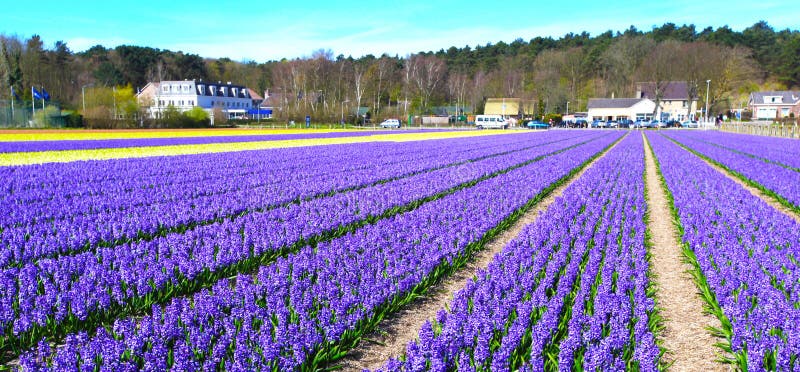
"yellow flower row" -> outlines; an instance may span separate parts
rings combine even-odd
[[[439,139],[507,134],[516,132],[502,131],[459,131],[453,132],[401,133],[370,136],[328,138],[298,139],[292,140],[205,144],[143,147],[53,151],[18,153],[8,153],[0,154],[0,166],[25,165],[58,162],[68,162],[86,160],[97,160],[197,154],[269,149],[338,144],[376,142],[400,142]]]
[[[25,141],[81,140],[122,139],[154,138],[232,136],[261,135],[296,134],[309,133],[352,132],[358,130],[328,129],[234,129],[197,129],[175,130],[110,130],[106,131],[80,130],[71,131],[67,130],[45,131],[31,130],[0,132],[0,142]]]

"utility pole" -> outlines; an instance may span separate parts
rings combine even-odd
[[[707,80],[706,100],[705,111],[705,118],[706,124],[708,121],[709,101],[709,92],[711,79]]]

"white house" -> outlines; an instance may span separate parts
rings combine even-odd
[[[758,120],[772,120],[781,118],[790,117],[793,113],[795,117],[800,116],[800,91],[767,91],[763,92],[754,92],[749,95],[748,107],[753,114],[753,119]]]
[[[234,85],[229,82],[225,83],[217,82],[217,83],[189,80],[183,81],[172,81],[150,82],[137,94],[137,100],[142,107],[146,107],[150,117],[155,118],[160,117],[165,110],[171,106],[182,112],[190,110],[195,107],[201,107],[211,115],[215,109],[232,119],[244,117],[249,109],[258,107],[261,98],[253,95],[251,90],[243,86]]]
[[[623,119],[636,120],[649,120],[653,118],[653,113],[655,110],[655,104],[652,100],[645,98],[597,98],[588,100],[588,117],[589,121],[596,120],[619,120]]]

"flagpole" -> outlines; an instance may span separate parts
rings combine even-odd
[[[45,102],[44,93],[42,93],[41,95],[42,99],[41,97],[43,107],[42,108],[43,112],[45,109]],[[45,91],[43,87],[44,86],[40,86],[42,92],[46,92]]]
[[[32,115],[35,116],[35,99],[34,92],[34,88],[32,85],[31,89],[32,99]]]
[[[14,116],[14,93],[13,85],[10,86],[11,94],[10,98],[11,100],[11,116],[13,122]]]

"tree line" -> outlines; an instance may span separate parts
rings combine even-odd
[[[762,20],[739,32],[726,26],[699,30],[693,25],[678,26],[670,22],[645,32],[634,28],[591,36],[587,32],[567,34],[560,38],[542,37],[476,46],[454,47],[402,56],[371,55],[355,58],[320,49],[305,57],[262,62],[204,58],[194,54],[127,45],[108,48],[99,45],[82,52],[74,52],[61,40],[48,47],[37,34],[26,39],[13,35],[0,35],[0,100],[10,100],[12,86],[22,100],[31,100],[30,86],[43,86],[63,107],[81,110],[85,101],[81,90],[115,87],[136,91],[150,81],[196,79],[227,82],[248,86],[260,93],[268,90],[280,108],[275,114],[284,119],[298,119],[308,114],[323,120],[337,121],[342,116],[352,116],[358,107],[366,107],[373,116],[384,117],[427,113],[439,106],[468,107],[480,113],[487,97],[514,97],[537,102],[539,112],[564,112],[568,101],[571,111],[585,111],[588,99],[595,97],[633,97],[636,82],[688,81],[693,98],[706,97],[706,80],[711,80],[709,98],[714,113],[745,106],[749,91],[800,88],[800,31],[787,29],[778,31]],[[135,108],[127,106],[127,116],[135,114]]]

